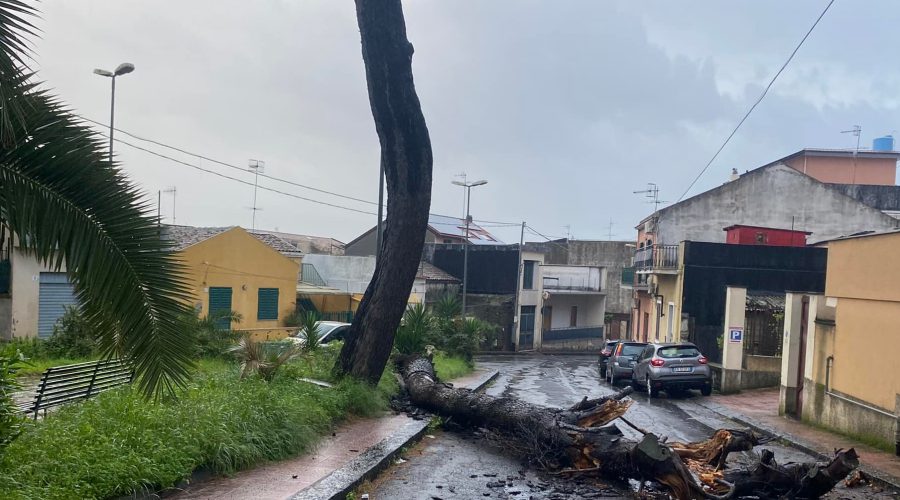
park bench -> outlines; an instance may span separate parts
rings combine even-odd
[[[78,400],[87,399],[104,391],[123,385],[128,384],[133,380],[134,372],[132,367],[127,363],[119,359],[113,359],[47,368],[41,377],[32,401],[20,404],[19,408],[22,413],[31,414],[37,419],[39,411],[43,410],[46,415],[46,409]]]

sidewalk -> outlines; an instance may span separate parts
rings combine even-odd
[[[747,391],[731,395],[718,395],[698,402],[698,403],[731,419],[785,439],[801,449],[830,458],[835,449],[855,448],[860,458],[861,469],[881,480],[896,485],[900,485],[900,457],[853,440],[841,435],[816,428],[797,420],[779,415],[779,388],[767,388]]]
[[[184,491],[163,497],[181,500],[208,499],[238,500],[243,499],[285,499],[314,486],[319,486],[337,471],[353,466],[355,461],[372,462],[365,455],[371,455],[374,448],[378,453],[374,460],[378,461],[385,450],[380,449],[393,447],[384,445],[392,439],[405,442],[416,437],[425,431],[428,421],[415,420],[403,414],[375,418],[355,420],[344,424],[337,428],[332,436],[323,440],[314,452],[295,458],[268,464],[237,473],[230,477],[218,477],[191,485]],[[471,374],[452,381],[456,387],[472,387],[484,384],[491,370],[477,370]]]

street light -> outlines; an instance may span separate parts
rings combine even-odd
[[[462,299],[462,314],[464,319],[466,315],[467,281],[468,267],[469,228],[471,220],[470,211],[471,188],[487,184],[487,180],[480,180],[469,183],[458,181],[452,181],[452,184],[466,188],[466,209],[465,232],[464,255],[464,269]]]
[[[109,155],[110,161],[112,161],[113,149],[114,119],[115,95],[115,85],[116,77],[131,73],[136,67],[130,63],[122,63],[112,72],[107,70],[99,69],[94,69],[94,74],[105,77],[111,78],[111,106],[109,132]]]

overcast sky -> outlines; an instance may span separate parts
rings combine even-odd
[[[653,209],[635,191],[657,182],[662,200],[675,201],[705,164],[825,6],[826,1],[565,1],[411,0],[404,3],[408,35],[415,48],[413,70],[435,154],[432,213],[462,215],[462,189],[450,184],[458,172],[490,183],[473,190],[472,213],[477,220],[524,221],[549,237],[570,234],[581,239],[606,239],[611,221],[615,239],[634,239],[633,226]],[[109,80],[92,74],[92,68],[112,69],[121,62],[135,63],[136,71],[117,80],[116,127],[244,168],[249,158],[266,160],[266,174],[362,199],[376,200],[379,150],[368,102],[353,2],[349,0],[235,1],[48,0],[41,2],[43,38],[34,44],[40,77],[82,116],[109,123]],[[724,183],[733,167],[743,172],[806,147],[852,148],[856,139],[840,131],[862,125],[862,147],[900,127],[900,66],[896,63],[900,37],[900,2],[838,0],[763,102],[691,193]],[[155,200],[157,191],[175,186],[178,224],[250,227],[253,188],[116,144],[117,154],[131,178]],[[374,224],[374,217],[259,190],[257,227],[350,240]],[[369,212],[376,207],[261,178],[260,185]],[[253,182],[251,175],[120,135],[124,139],[187,162]],[[491,228],[502,240],[518,242],[518,228]],[[163,194],[162,214],[171,223],[172,196]]]

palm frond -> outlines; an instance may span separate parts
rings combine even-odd
[[[148,395],[158,396],[170,393],[187,378],[191,360],[190,336],[183,335],[181,318],[188,313],[188,288],[180,265],[167,242],[161,239],[158,227],[146,202],[140,202],[140,194],[106,153],[101,138],[77,120],[58,99],[39,89],[24,66],[27,43],[24,37],[35,32],[26,19],[35,11],[21,1],[0,1],[0,181],[0,217],[11,232],[18,236],[20,244],[44,263],[55,268],[66,267],[87,320],[92,324],[104,354],[128,357],[134,363],[140,388]]]

